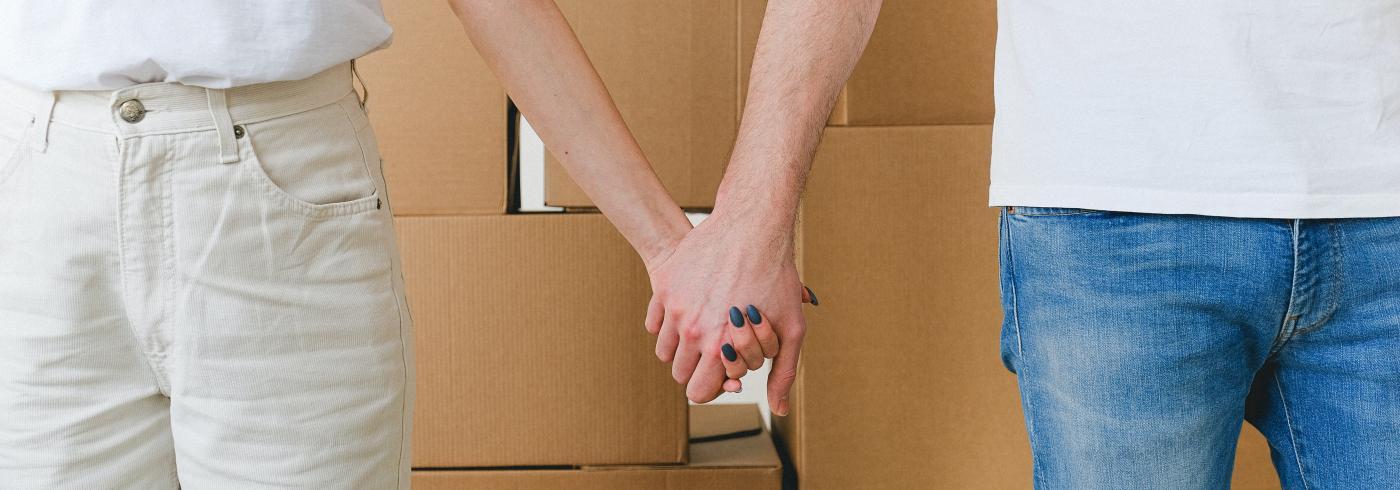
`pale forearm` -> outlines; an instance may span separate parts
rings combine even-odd
[[[663,187],[623,121],[605,87],[553,0],[450,0],[453,8],[474,44],[543,141],[580,187],[648,262],[669,249],[691,228],[682,211]]]
[[[882,0],[769,0],[753,63],[746,106],[733,154],[717,199],[716,212],[747,216],[762,222],[762,228],[791,236],[800,193],[825,124],[841,88],[849,77],[871,35]]]

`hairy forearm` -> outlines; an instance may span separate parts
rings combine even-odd
[[[840,90],[850,75],[872,33],[882,0],[769,0],[752,67],[747,102],[733,153],[717,198],[716,212],[747,216],[761,228],[791,239],[799,196],[824,127]]]
[[[594,203],[649,263],[669,250],[691,228],[682,211],[665,190],[627,128],[593,66],[553,0],[449,0],[475,46],[551,152]]]

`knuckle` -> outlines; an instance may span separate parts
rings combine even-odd
[[[789,370],[782,370],[777,372],[770,381],[770,387],[773,387],[775,391],[781,393],[786,391],[786,387],[791,385],[795,381],[796,375],[795,371]]]
[[[718,345],[711,345],[702,350],[702,355],[704,356],[715,357],[724,360],[725,359],[722,354],[721,349]]]
[[[687,386],[687,398],[691,401],[697,403],[703,403],[708,401],[705,393],[702,393],[698,386]]]
[[[765,351],[770,350],[776,350],[780,344],[779,339],[774,336],[768,336],[764,337],[760,337],[758,340],[761,345]]]
[[[732,335],[731,341],[736,349],[743,350],[754,345],[755,339],[749,335]]]
[[[704,329],[695,324],[691,324],[681,328],[681,336],[687,341],[693,342],[701,339],[704,334]]]

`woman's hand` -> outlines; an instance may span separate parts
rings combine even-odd
[[[722,389],[738,387],[724,381],[742,376],[747,370],[761,368],[764,358],[776,358],[769,380],[770,407],[779,415],[787,414],[786,397],[795,378],[798,358],[806,326],[800,304],[809,297],[796,273],[791,227],[772,226],[716,212],[685,236],[670,255],[648,264],[653,290],[646,321],[647,330],[658,335],[656,354],[662,361],[671,362],[675,380],[687,384],[687,397],[698,404],[714,399]]]

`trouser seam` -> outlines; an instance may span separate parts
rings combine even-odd
[[[1326,300],[1326,310],[1313,322],[1305,326],[1295,328],[1294,336],[1317,330],[1333,317],[1340,305],[1342,285],[1344,281],[1343,260],[1342,246],[1345,241],[1342,236],[1343,232],[1340,226],[1335,223],[1329,223],[1329,234],[1331,239],[1330,256],[1332,267],[1330,275],[1331,282]]]
[[[1283,318],[1279,325],[1276,335],[1270,346],[1266,359],[1277,353],[1295,329],[1297,320],[1302,316],[1293,311],[1297,298],[1301,266],[1300,247],[1300,235],[1301,231],[1300,220],[1294,220],[1291,226],[1292,254],[1292,267],[1288,298]]]
[[[1004,216],[1002,218],[1006,236],[1007,256],[1007,264],[1009,278],[1008,282],[1011,290],[1011,311],[1015,328],[1017,340],[1017,353],[1018,357],[1022,355],[1023,350],[1022,346],[1020,326],[1017,303],[1016,284],[1016,278],[1014,262],[1014,250],[1012,242],[1009,220]]]
[[[1290,414],[1280,380],[1280,376],[1276,374],[1274,378],[1276,389],[1279,393],[1280,405],[1285,416],[1285,422],[1288,428],[1289,438],[1295,461],[1299,478],[1305,490],[1309,488],[1305,477],[1299,448],[1295,433],[1296,431],[1292,423]]]
[[[343,102],[336,102],[337,107],[340,108],[346,123],[351,128],[352,138],[355,142],[360,153],[361,168],[372,183],[372,186],[378,186],[377,180],[370,168],[369,156],[361,140],[361,132],[371,127],[368,123],[363,128],[356,129],[348,109],[345,108]],[[374,192],[378,193],[377,188]]]
[[[401,386],[400,430],[398,435],[399,443],[398,456],[396,460],[396,488],[407,488],[403,480],[403,471],[404,452],[410,448],[406,447],[405,441],[409,427],[409,421],[412,415],[409,405],[411,392],[414,387],[410,385],[410,371],[414,366],[409,365],[408,353],[410,338],[405,338],[405,316],[409,314],[405,302],[406,289],[402,277],[402,265],[398,259],[398,247],[393,228],[392,208],[381,210],[388,215],[390,226],[385,254],[389,264],[388,286],[394,297],[398,319],[398,335],[402,369]],[[383,185],[387,196],[387,182],[383,180],[382,165],[380,171],[374,178],[376,185]],[[355,138],[358,142],[358,133]]]
[[[1046,485],[1044,471],[1041,459],[1036,449],[1036,435],[1031,397],[1026,394],[1024,380],[1026,374],[1024,363],[1020,362],[1023,352],[1018,309],[1014,253],[1010,222],[1004,212],[1001,218],[1006,241],[1007,253],[1006,265],[1009,277],[1012,321],[1015,328],[1017,339],[1017,350],[1016,369],[1018,380],[1018,387],[1023,403],[1024,417],[1026,421],[1029,445],[1032,453],[1033,471],[1033,483],[1036,488],[1042,488]]]
[[[121,314],[129,332],[137,354],[147,367],[150,379],[156,389],[164,396],[169,394],[164,390],[156,364],[142,342],[135,323],[130,314],[129,307],[126,302],[126,296],[129,290],[129,283],[127,275],[127,250],[126,231],[123,214],[128,196],[124,184],[124,173],[120,138],[114,135],[111,157],[114,164],[113,168],[117,202],[114,210],[117,247],[117,273],[120,290],[118,296],[122,301]]]
[[[174,174],[179,165],[166,168],[163,178],[162,201],[162,241],[161,278],[154,282],[164,284],[162,311],[162,325],[158,326],[157,331],[158,339],[160,331],[166,331],[170,328],[174,328],[172,321],[175,317],[175,292],[176,281],[175,266],[176,234],[174,230]],[[162,384],[161,389],[168,396],[172,390],[170,384],[169,377],[163,365],[168,357],[167,346],[159,346],[157,353],[161,365],[157,375]]]
[[[400,355],[403,368],[401,380],[401,402],[399,442],[398,456],[396,460],[396,488],[406,488],[402,479],[402,464],[404,456],[405,446],[404,442],[405,434],[408,430],[407,421],[412,415],[409,410],[409,395],[412,388],[409,384],[409,369],[414,369],[408,363],[406,340],[404,336],[404,306],[400,298],[400,291],[393,276],[399,274],[398,268],[391,266],[390,288],[394,295],[398,314],[398,335],[400,346]]]

